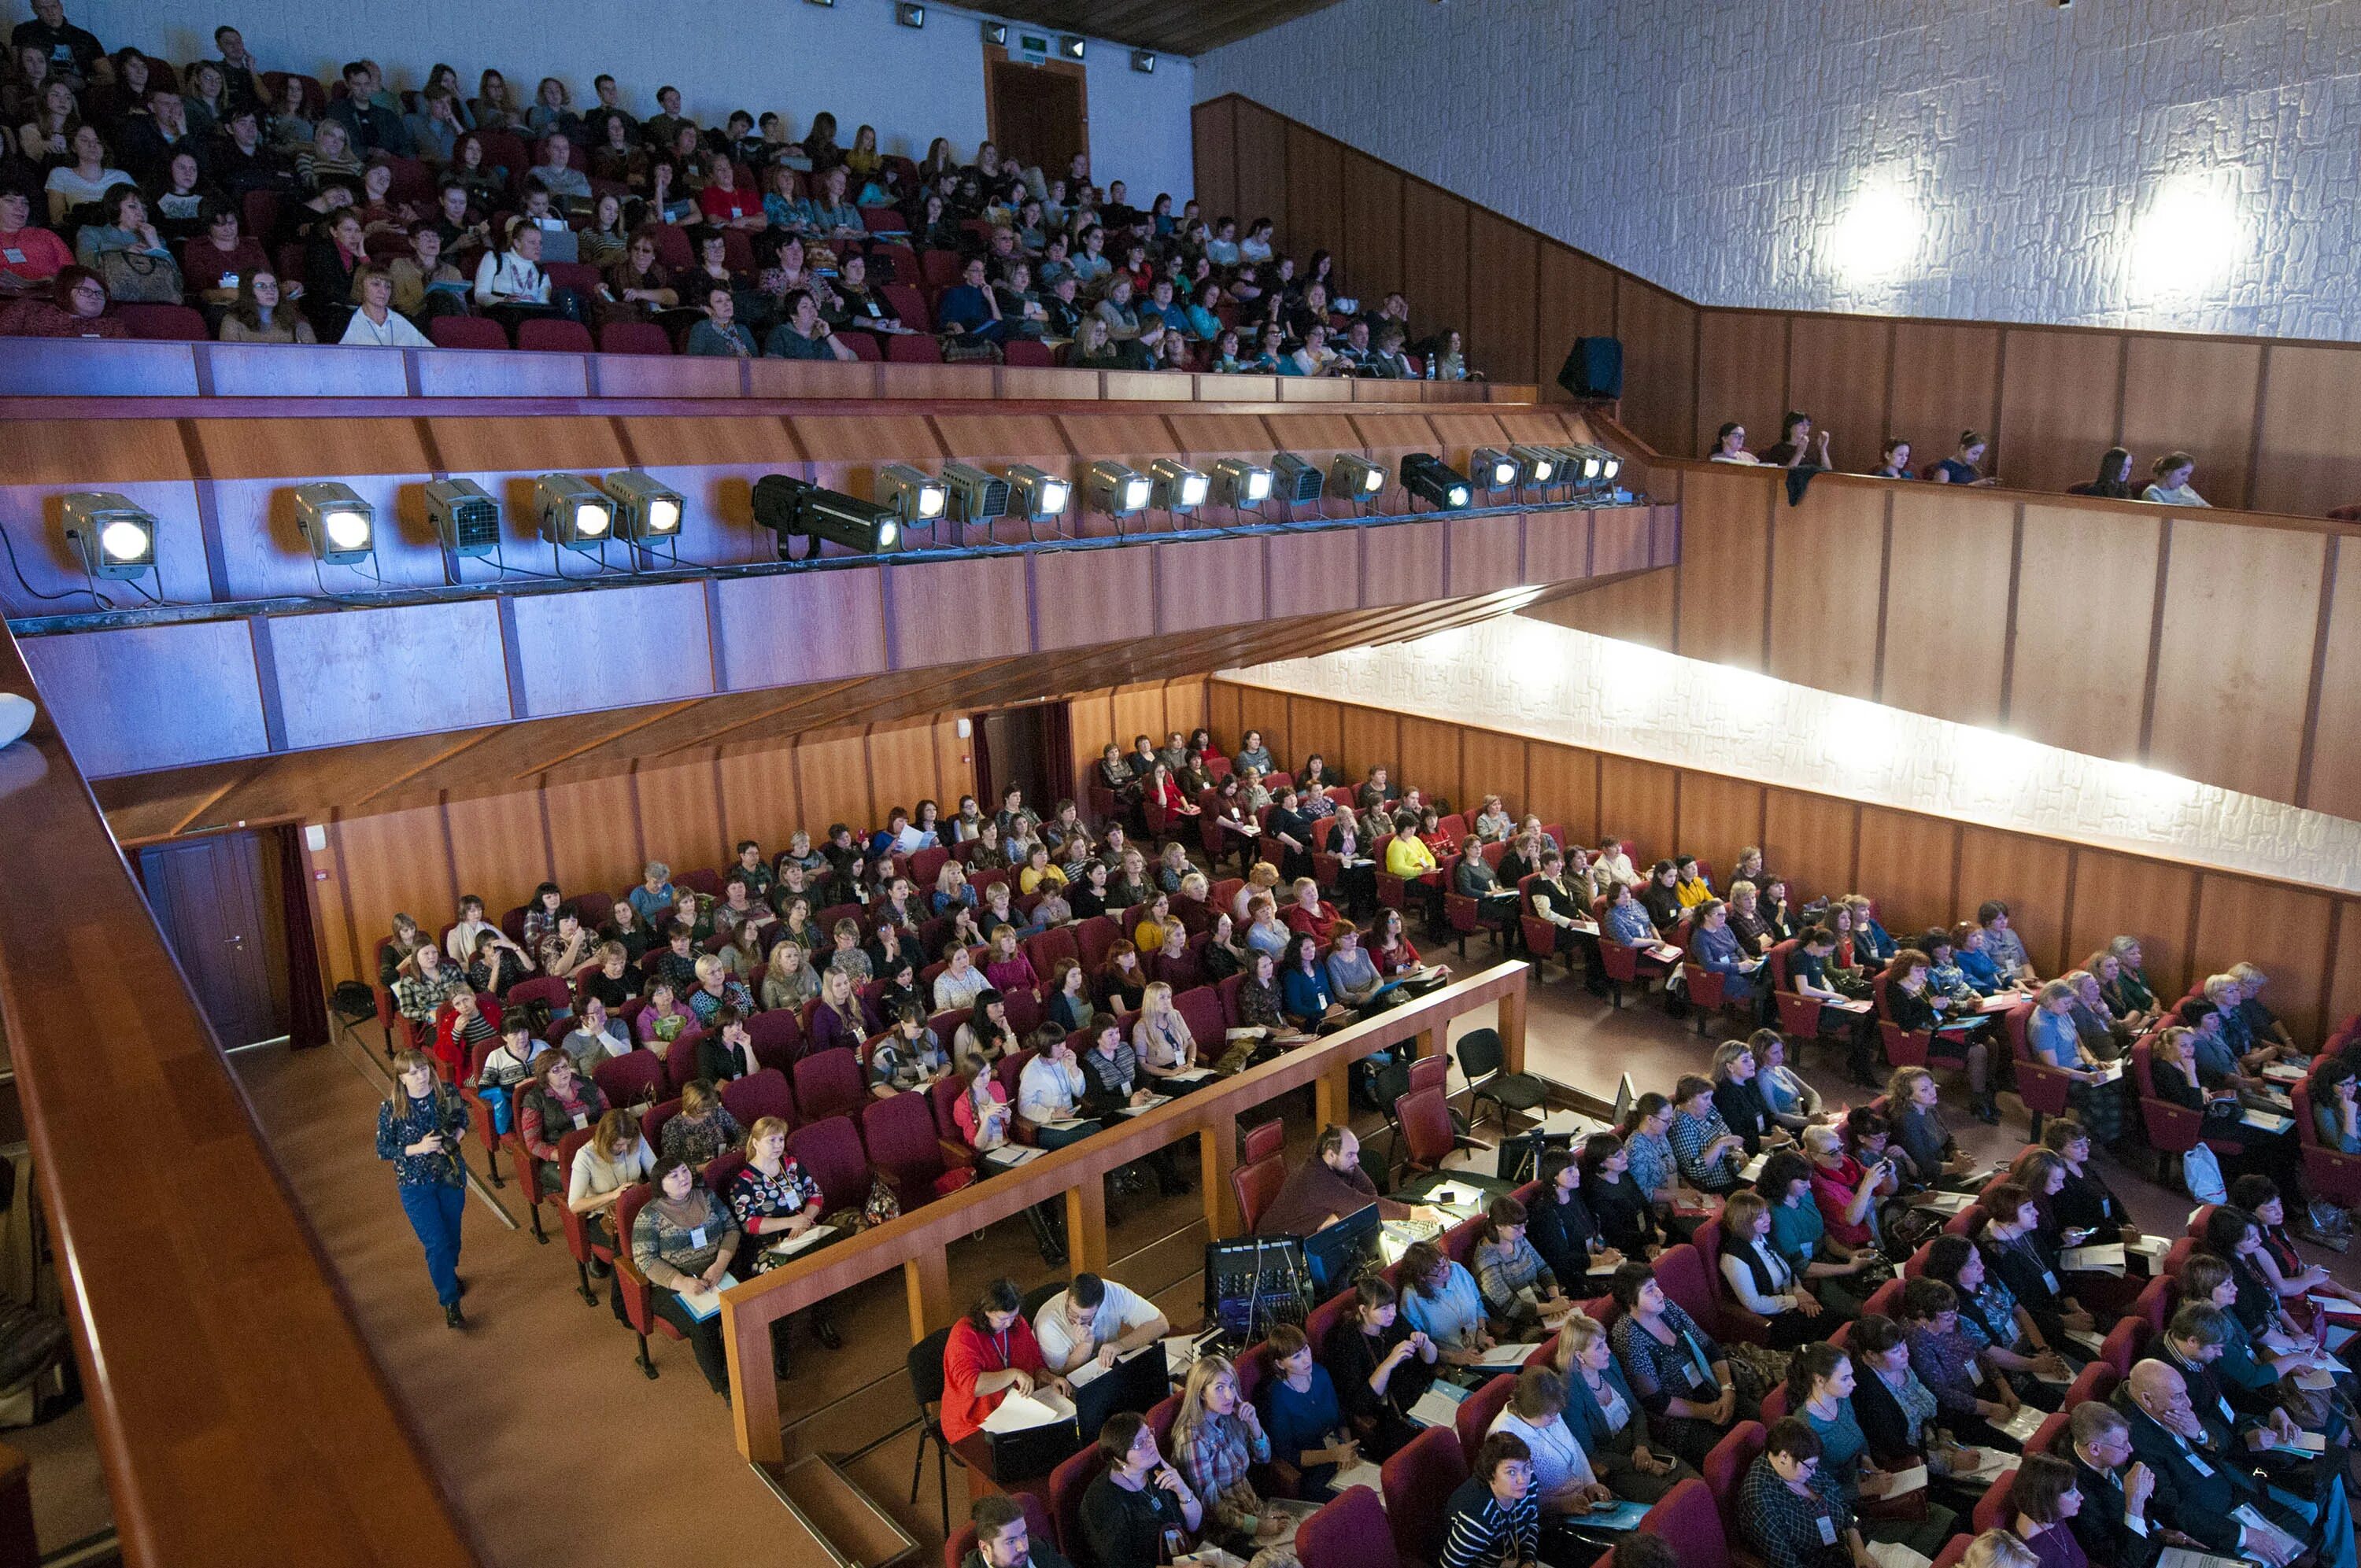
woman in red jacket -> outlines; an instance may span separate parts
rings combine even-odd
[[[1071,1390],[1065,1379],[1049,1373],[1030,1325],[1022,1315],[1020,1292],[1014,1280],[1003,1277],[987,1287],[972,1309],[951,1328],[944,1352],[945,1389],[941,1404],[941,1424],[946,1439],[954,1443],[972,1433],[1012,1391],[1027,1393],[1043,1387],[1070,1397]]]

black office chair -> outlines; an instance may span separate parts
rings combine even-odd
[[[1510,1131],[1508,1113],[1532,1113],[1548,1102],[1548,1084],[1535,1074],[1504,1072],[1505,1049],[1498,1031],[1486,1028],[1470,1031],[1456,1043],[1455,1052],[1463,1076],[1469,1087],[1470,1122],[1479,1122],[1478,1106],[1488,1100],[1495,1105],[1504,1134]]]
[[[915,1460],[909,1503],[916,1506],[922,1477],[924,1457],[930,1441],[938,1451],[939,1497],[944,1532],[949,1536],[948,1467],[953,1463],[967,1467],[949,1444],[939,1423],[940,1405],[945,1390],[944,1356],[950,1330],[945,1327],[931,1333],[907,1352],[906,1369],[920,1420],[920,1437]]]
[[[1020,1313],[1029,1323],[1049,1300],[1067,1288],[1069,1283],[1063,1279],[1052,1279],[1027,1291],[1021,1297]]]

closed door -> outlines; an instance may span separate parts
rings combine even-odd
[[[1038,706],[979,715],[974,721],[984,743],[981,755],[988,766],[989,776],[979,779],[982,791],[979,800],[986,813],[997,810],[1005,789],[1013,785],[1024,789],[1026,802],[1045,817],[1051,814],[1047,794],[1051,783],[1042,763],[1046,746],[1044,709]]]
[[[989,110],[994,138],[1003,156],[1020,164],[1038,165],[1049,178],[1063,177],[1076,154],[1088,151],[1085,90],[1079,68],[1054,61],[1039,66],[1004,59],[988,62]]]
[[[231,833],[149,847],[139,851],[138,867],[151,909],[225,1050],[286,1034],[284,962],[275,911],[276,884],[263,835]]]

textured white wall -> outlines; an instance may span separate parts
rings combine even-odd
[[[1385,706],[1532,737],[2012,829],[2051,835],[2361,893],[2361,824],[2158,773],[1510,615],[1420,640],[1225,672],[1228,678],[1301,694]]]
[[[2361,165],[2361,5],[2347,0],[2091,0],[2065,11],[2039,0],[1401,0],[1346,1],[1198,60],[1199,99],[1235,91],[1701,302],[2343,338],[2361,337],[2361,290],[2354,268]]]
[[[685,112],[717,126],[734,109],[780,111],[799,137],[820,109],[836,114],[846,144],[860,123],[874,123],[884,148],[919,158],[932,136],[948,136],[963,158],[987,135],[979,16],[930,4],[923,30],[897,27],[891,0],[841,0],[827,8],[785,0],[750,6],[733,0],[664,0],[653,6],[618,0],[418,0],[395,7],[313,0],[68,0],[69,16],[113,49],[130,42],[179,63],[213,56],[212,28],[230,21],[266,67],[333,74],[346,58],[374,58],[398,87],[415,87],[436,61],[454,64],[471,93],[480,70],[498,68],[527,102],[544,74],[566,80],[578,107],[595,102],[590,82],[603,71],[618,77],[630,113],[653,114],[655,91],[668,82],[683,90]],[[1130,71],[1128,49],[1095,40],[1085,54],[1094,173],[1129,181],[1135,198],[1164,189],[1182,197],[1193,184],[1189,109],[1193,96],[1189,61],[1164,56],[1152,74]],[[27,0],[9,0],[10,24],[30,14]]]

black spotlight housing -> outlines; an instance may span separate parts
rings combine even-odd
[[[1399,471],[1405,488],[1415,498],[1423,499],[1437,510],[1461,510],[1469,506],[1472,492],[1469,481],[1433,454],[1415,453],[1403,458]]]
[[[788,476],[774,474],[758,480],[752,489],[752,512],[757,524],[777,534],[779,558],[791,559],[788,543],[795,537],[836,543],[860,554],[897,553],[903,546],[902,521],[893,508],[823,488]]]

